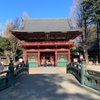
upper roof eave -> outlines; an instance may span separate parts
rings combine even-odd
[[[70,32],[83,32],[83,30],[81,29],[74,29],[68,30],[64,31],[66,30],[62,31],[53,31],[55,30],[51,31],[30,31],[18,29],[14,30],[9,30],[13,33],[17,32],[21,33],[19,32],[26,33],[35,33],[33,32],[38,33],[44,33],[57,32],[65,33]]]
[[[74,28],[70,19],[68,18],[25,18],[27,19],[23,19],[20,25],[20,28],[10,30],[12,31],[10,32],[25,32],[29,33],[38,32],[46,32],[44,33],[49,32],[69,32],[82,31],[82,29],[78,28]]]

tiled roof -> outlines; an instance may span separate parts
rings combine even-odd
[[[75,31],[79,31],[83,29],[75,28],[74,28],[70,19],[66,18],[29,18],[22,20],[22,21],[20,25],[20,28],[11,30],[13,33],[13,31],[16,32],[58,32],[56,31],[60,32]]]

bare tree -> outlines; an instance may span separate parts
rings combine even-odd
[[[78,43],[78,47],[77,48],[82,51],[83,51],[85,59],[86,59],[86,63],[88,64],[88,51],[95,43],[96,45],[96,28],[93,24],[93,26],[89,26],[87,29],[87,33],[88,33],[87,37],[83,40],[81,36],[76,39],[78,40],[76,40]]]
[[[2,26],[0,24],[0,36],[2,36]]]
[[[78,49],[83,51],[87,65],[89,61],[88,58],[88,50],[95,42],[95,38],[94,38],[96,33],[95,26],[91,26],[90,21],[88,18],[87,13],[85,12],[87,8],[87,7],[82,6],[82,4],[81,4],[83,0],[74,0],[74,4],[72,8],[71,14],[71,18],[73,22],[75,27],[79,27],[83,29],[83,34],[75,40],[77,44],[76,44],[78,47]]]
[[[10,29],[18,28],[19,26],[20,21],[19,20],[17,17],[14,21],[9,20],[9,22],[8,20],[6,24],[5,25],[5,32],[4,30],[5,37],[9,39],[10,43],[10,49],[11,47],[10,51],[10,55],[9,53],[10,59],[11,57],[14,61],[16,54],[19,44],[18,43],[18,39],[14,36],[11,34]]]
[[[20,25],[20,21],[18,17],[14,19],[13,24],[13,28],[18,28]]]
[[[23,19],[25,19],[29,17],[27,13],[28,12],[24,12],[22,18]]]

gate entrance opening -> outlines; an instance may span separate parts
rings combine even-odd
[[[55,64],[55,52],[41,52],[40,55],[40,65],[43,66],[54,66]]]

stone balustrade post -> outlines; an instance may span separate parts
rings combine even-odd
[[[29,63],[27,59],[26,64],[27,69],[28,67],[28,74],[29,72]]]
[[[81,84],[84,85],[85,78],[84,77],[85,73],[85,69],[86,65],[84,58],[82,61],[81,70]]]
[[[13,60],[10,60],[9,69],[10,73],[9,74],[9,84],[10,86],[14,84],[14,67]]]

